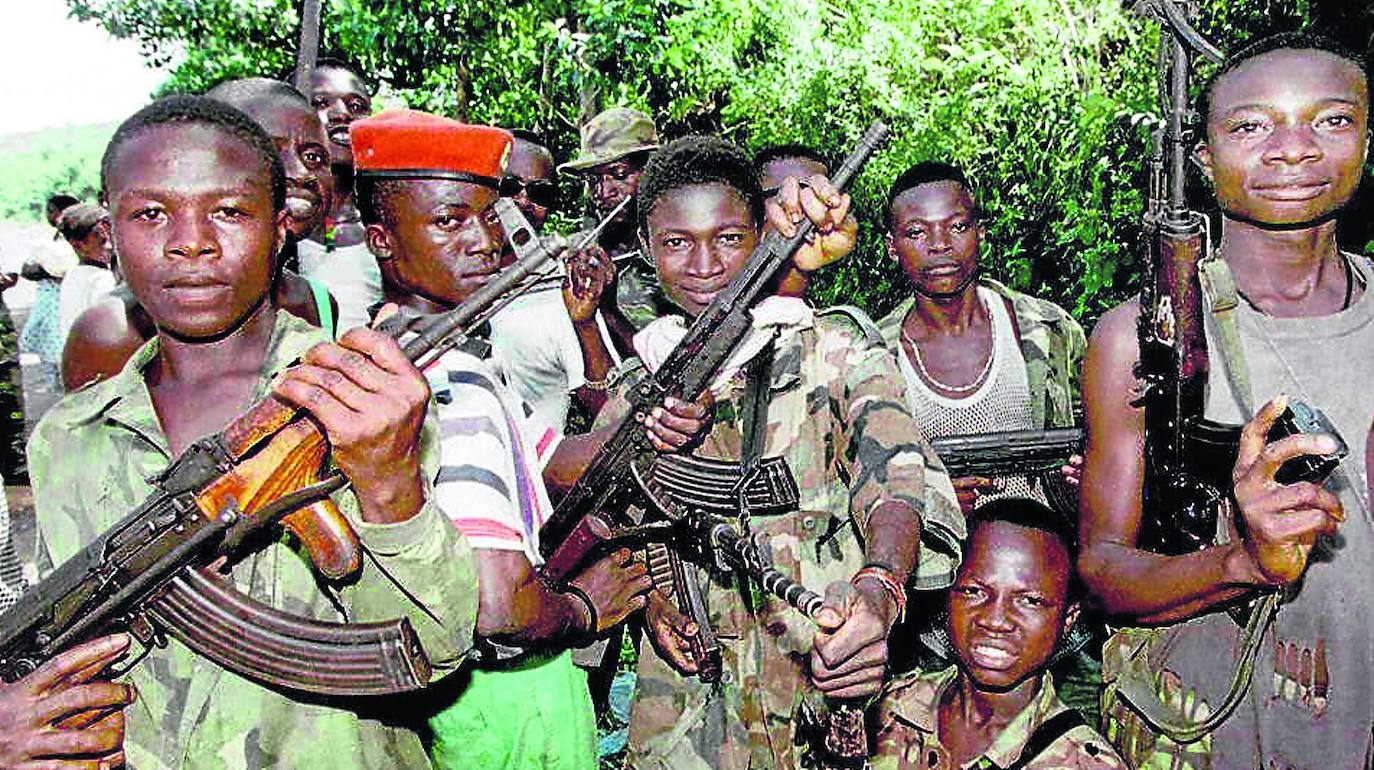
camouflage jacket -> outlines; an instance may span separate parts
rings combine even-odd
[[[622,314],[637,329],[642,329],[665,313],[679,312],[667,302],[660,289],[654,267],[640,251],[636,252],[620,261],[616,285],[616,302]]]
[[[928,589],[949,584],[965,528],[948,478],[905,407],[901,376],[866,316],[821,311],[813,327],[784,333],[778,340],[773,367],[764,456],[784,456],[801,490],[799,511],[751,518],[753,531],[767,535],[775,567],[819,592],[833,581],[847,581],[863,565],[869,515],[881,504],[898,499],[920,513],[922,526],[920,564],[912,583]],[[795,742],[817,696],[805,677],[804,662],[816,630],[814,624],[781,602],[735,584],[728,577],[689,567],[703,587],[709,618],[722,646],[723,677],[715,686],[681,676],[643,646],[630,730],[631,765],[638,768],[792,768],[801,766],[803,751]],[[746,383],[740,374],[717,400],[713,430],[695,454],[738,461],[741,449],[740,405]],[[627,409],[626,394],[646,371],[636,358],[629,360],[597,422],[604,425],[620,419]]]
[[[192,768],[199,770],[276,767],[355,768],[429,768],[429,763],[417,733],[396,723],[394,702],[299,701],[217,667],[172,639],[165,648],[155,648],[126,678],[138,688],[138,699],[129,707],[126,746],[130,768]],[[368,550],[359,579],[343,587],[327,588],[315,578],[306,556],[284,538],[245,559],[234,569],[233,582],[240,591],[285,611],[331,621],[409,618],[438,674],[456,668],[471,647],[477,607],[477,572],[468,544],[431,502],[406,522],[379,526],[360,520],[355,495],[345,490],[334,497]],[[157,338],[144,345],[116,377],[64,398],[44,416],[29,446],[42,560],[60,564],[135,507],[152,491],[146,479],[168,465],[170,452],[141,373],[157,354]],[[325,337],[324,332],[280,311],[255,397],[264,397],[273,375]],[[437,469],[437,434],[432,416],[426,423],[422,454],[429,479]]]
[[[954,685],[959,674],[958,667],[952,666],[940,672],[909,674],[889,684],[878,706],[876,755],[869,764],[873,770],[952,770],[951,758],[938,739],[938,705],[947,688]],[[979,757],[963,765],[963,770],[991,770],[1010,767],[1017,762],[1033,733],[1044,722],[1068,708],[1057,698],[1050,675],[1041,674],[1039,692]],[[1087,725],[1078,725],[1069,730],[1028,761],[1024,770],[1114,770],[1128,767],[1104,739]]]
[[[982,279],[980,283],[1010,301],[1020,338],[1020,348],[1026,364],[1034,419],[1040,428],[1073,426],[1076,412],[1081,411],[1082,372],[1081,368],[1087,345],[1085,332],[1076,320],[1056,304],[1018,292],[992,279]],[[908,298],[878,323],[884,339],[894,352],[901,350],[900,338],[903,320],[914,304],[914,298]]]

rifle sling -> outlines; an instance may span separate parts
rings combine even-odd
[[[1024,770],[1060,738],[1077,727],[1088,725],[1082,716],[1074,708],[1069,708],[1050,717],[1036,727],[1027,740],[1017,760],[1005,770]]]
[[[1237,319],[1235,312],[1239,304],[1239,293],[1232,272],[1223,260],[1214,256],[1202,259],[1199,263],[1198,279],[1207,302],[1207,309],[1216,324],[1223,369],[1240,406],[1243,419],[1248,420],[1254,413],[1253,393]]]
[[[741,454],[740,464],[741,474],[737,487],[737,496],[741,521],[746,523],[750,512],[748,496],[746,490],[757,474],[766,441],[767,415],[771,392],[771,377],[777,337],[776,331],[773,337],[749,364],[746,377],[746,385],[743,400]]]

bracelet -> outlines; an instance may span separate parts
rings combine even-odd
[[[592,391],[601,392],[605,392],[609,386],[611,378],[608,376],[600,380],[584,380],[582,387]]]
[[[874,565],[868,565],[858,570],[850,581],[852,585],[857,585],[862,580],[866,578],[877,581],[883,589],[893,600],[897,608],[896,621],[898,624],[904,619],[907,600],[904,587],[896,578],[892,570],[884,566]]]
[[[587,635],[593,637],[599,632],[599,616],[596,608],[589,595],[575,585],[569,583],[558,587],[560,593],[571,595],[580,600],[586,607],[590,621],[590,626],[587,630]]]

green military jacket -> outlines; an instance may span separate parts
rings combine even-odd
[[[800,488],[799,511],[751,518],[752,531],[768,535],[774,566],[818,593],[833,581],[848,581],[863,564],[869,515],[886,501],[903,501],[920,514],[922,527],[920,562],[912,585],[932,590],[952,581],[965,528],[948,477],[905,406],[904,382],[868,318],[855,311],[816,313],[813,327],[784,333],[777,341],[763,457],[784,456]],[[679,770],[801,767],[802,756],[795,738],[818,694],[809,684],[804,665],[817,629],[813,623],[781,601],[754,593],[748,604],[730,580],[692,568],[705,596],[709,618],[722,646],[723,678],[715,686],[678,675],[646,645],[641,650],[630,731],[631,766]],[[741,407],[746,381],[741,373],[717,399],[712,430],[695,455],[737,461],[741,453]],[[597,420],[602,426],[619,420],[627,411],[626,395],[646,372],[637,359],[631,359]]]
[[[220,668],[171,639],[166,648],[154,649],[126,677],[138,690],[138,698],[128,709],[126,749],[130,767],[146,770],[181,768],[200,770],[279,767],[339,770],[371,768],[429,768],[429,763],[417,733],[398,722],[400,701],[297,700]],[[406,522],[383,525],[362,522],[355,495],[345,490],[334,497],[367,548],[360,577],[348,586],[328,587],[318,582],[304,554],[283,538],[237,564],[232,579],[238,590],[283,610],[329,621],[376,621],[404,615],[410,619],[438,675],[457,667],[472,645],[478,597],[475,562],[465,540],[431,502]],[[58,565],[138,505],[152,491],[146,479],[168,465],[170,452],[143,379],[143,371],[158,353],[156,337],[142,347],[116,377],[64,398],[44,416],[29,445],[42,560]],[[326,336],[322,331],[280,311],[255,397],[265,397],[273,376]],[[428,478],[437,470],[436,431],[428,419],[421,451]]]
[[[1020,337],[1020,347],[1027,369],[1033,415],[1038,428],[1065,427],[1075,425],[1075,414],[1081,411],[1081,368],[1087,345],[1086,336],[1080,324],[1057,304],[1018,292],[992,279],[981,279],[981,284],[1009,300]],[[901,351],[901,323],[914,304],[914,298],[908,298],[878,323],[884,339],[894,352]]]
[[[909,674],[889,684],[878,706],[876,754],[869,763],[872,770],[954,770],[949,754],[939,741],[938,708],[944,694],[956,681],[960,671],[955,665],[938,672]],[[1049,674],[1041,674],[1038,693],[979,757],[963,765],[963,770],[996,770],[1016,764],[1033,733],[1043,722],[1068,709],[1058,698]],[[1026,757],[1025,770],[1115,770],[1128,767],[1105,740],[1087,725],[1077,725],[1046,746],[1036,757]]]

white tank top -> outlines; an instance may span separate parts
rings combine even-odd
[[[1016,339],[1016,334],[1006,304],[998,294],[980,285],[976,291],[990,318],[993,338],[992,360],[987,377],[975,391],[959,398],[951,398],[933,391],[920,376],[905,345],[898,348],[898,363],[905,379],[908,405],[928,437],[975,434],[1035,428],[1027,369]],[[996,495],[980,495],[980,503],[996,497],[1014,495],[1044,499],[1025,477],[1005,478],[1006,490]]]

